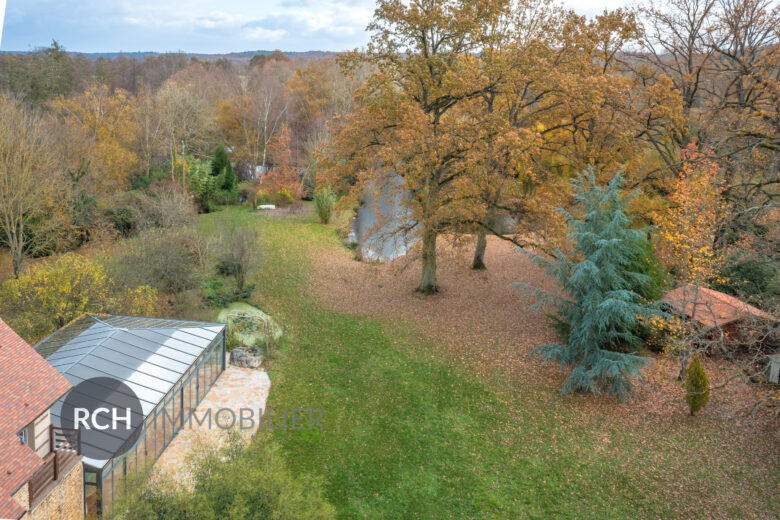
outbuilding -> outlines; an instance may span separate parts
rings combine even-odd
[[[54,333],[35,345],[35,349],[73,385],[97,378],[111,378],[126,384],[141,402],[143,422],[136,434],[114,452],[84,457],[84,491],[87,516],[98,515],[107,510],[117,495],[117,489],[125,477],[157,459],[170,443],[225,368],[226,361],[225,324],[125,316],[85,315]],[[52,424],[62,423],[59,413],[62,408],[62,399],[52,410]]]

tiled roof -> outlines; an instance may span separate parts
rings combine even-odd
[[[678,313],[683,314],[707,327],[721,326],[746,318],[760,319],[777,323],[777,318],[732,296],[707,288],[687,285],[675,289],[666,294],[661,301],[671,305]]]
[[[18,518],[24,511],[11,496],[28,480],[43,463],[41,458],[28,447],[22,444],[17,436],[18,432],[48,409],[66,392],[71,388],[71,384],[5,323],[0,319],[0,518]]]

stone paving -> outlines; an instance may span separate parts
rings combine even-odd
[[[218,410],[225,408],[235,410],[236,416],[243,407],[254,411],[256,420],[259,408],[265,410],[271,383],[267,372],[263,369],[253,369],[228,366],[215,383],[198,406],[195,415],[200,421],[210,408],[211,412],[211,429],[207,421],[200,425],[194,419],[179,432],[155,464],[158,470],[174,475],[183,477],[183,469],[187,456],[201,445],[219,442],[223,432],[214,423],[214,416]],[[224,413],[219,416],[220,424],[229,424],[231,420],[230,414]],[[256,431],[257,423],[255,419],[255,429],[241,430],[248,435]],[[239,426],[237,419],[234,428]]]

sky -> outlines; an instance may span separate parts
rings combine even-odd
[[[0,0],[0,51],[25,51],[47,46],[55,39],[68,50],[80,52],[182,51],[197,53],[221,53],[260,50],[306,51],[311,50],[340,51],[362,46],[367,42],[366,25],[371,21],[375,0]],[[625,0],[564,0],[564,4],[583,14],[598,14],[606,8],[615,8],[624,4]],[[5,24],[2,13],[5,5]]]

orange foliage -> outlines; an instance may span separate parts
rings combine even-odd
[[[292,165],[291,152],[289,146],[291,140],[290,133],[286,125],[279,133],[270,140],[269,145],[271,160],[273,165],[261,180],[261,188],[272,194],[282,189],[287,189],[296,199],[300,199],[303,195],[303,191],[300,176],[297,168]]]

